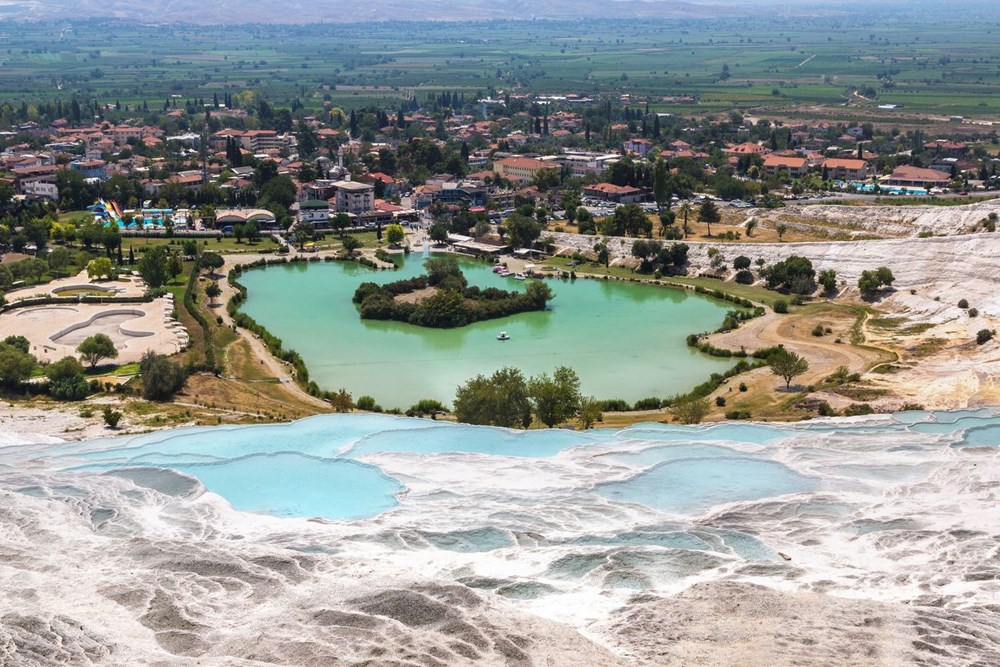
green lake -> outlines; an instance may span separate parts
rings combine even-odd
[[[714,372],[723,372],[733,365],[733,360],[712,358],[687,348],[687,334],[717,329],[730,307],[678,289],[601,280],[547,281],[555,295],[547,311],[525,313],[455,329],[427,329],[396,322],[361,320],[351,299],[358,284],[367,281],[385,283],[422,274],[423,258],[412,254],[398,271],[375,271],[354,263],[338,262],[295,263],[246,271],[239,280],[249,291],[243,310],[302,356],[313,380],[326,390],[345,388],[356,398],[370,394],[385,408],[406,408],[422,398],[435,398],[450,405],[458,386],[477,374],[490,374],[502,366],[515,366],[529,376],[567,365],[579,374],[584,394],[633,401],[650,396],[664,397],[688,391]],[[496,276],[488,264],[462,260],[462,267],[471,285],[522,290],[526,282]],[[496,337],[501,330],[510,333],[511,340],[498,341]]]

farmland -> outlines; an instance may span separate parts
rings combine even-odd
[[[68,23],[6,23],[0,38],[0,100],[17,105],[76,95],[112,104],[161,106],[170,97],[211,101],[213,96],[257,91],[274,103],[316,112],[328,105],[350,108],[373,105],[392,108],[412,97],[445,91],[465,93],[465,100],[497,93],[574,93],[593,97],[626,94],[650,100],[651,110],[696,116],[738,110],[792,117],[822,116],[904,118],[909,122],[945,119],[949,116],[986,117],[1000,112],[1000,48],[993,34],[1000,15],[982,15],[978,29],[969,29],[970,17],[910,16],[901,24],[897,8],[883,10],[856,8],[853,16],[698,20],[592,21],[495,21],[471,23],[426,23],[318,24],[298,26],[247,26],[146,25],[105,19]],[[900,105],[896,110],[878,109],[879,105]]]

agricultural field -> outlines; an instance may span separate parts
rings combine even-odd
[[[852,16],[699,20],[534,21],[338,24],[291,26],[243,26],[147,25],[110,20],[63,23],[6,23],[0,37],[0,100],[16,105],[76,95],[108,102],[159,108],[168,99],[212,101],[213,97],[257,91],[273,103],[319,112],[325,105],[351,108],[364,106],[397,107],[409,98],[447,91],[464,93],[467,102],[499,91],[602,96],[628,94],[650,101],[652,110],[689,116],[740,110],[796,117],[832,109],[871,118],[879,115],[937,122],[950,116],[987,117],[1000,113],[1000,48],[994,35],[1000,14],[933,16],[917,8],[901,23],[898,8],[858,8]],[[901,105],[895,110],[878,109],[879,105]]]

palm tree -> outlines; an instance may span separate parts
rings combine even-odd
[[[685,201],[680,208],[680,211],[683,215],[683,226],[684,236],[686,239],[690,232],[688,224],[688,218],[689,214],[692,210],[689,203]]]

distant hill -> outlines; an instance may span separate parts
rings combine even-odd
[[[0,0],[0,17],[9,19],[50,20],[108,17],[147,22],[186,22],[202,24],[352,22],[408,20],[459,21],[498,19],[653,18],[708,18],[759,15],[763,12],[786,15],[812,15],[836,13],[844,9],[838,5],[853,0],[844,0],[813,4],[757,0],[700,0],[696,2],[669,0],[454,0],[368,0],[364,2],[349,2],[345,0],[182,0]]]

